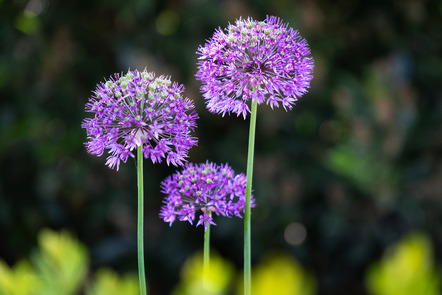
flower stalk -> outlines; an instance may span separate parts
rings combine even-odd
[[[257,108],[257,102],[256,100],[252,102],[252,106],[250,122],[249,135],[248,151],[247,166],[247,175],[245,207],[244,220],[244,295],[248,295],[251,294],[251,199],[252,185],[253,171],[254,157],[255,135],[256,126]]]
[[[144,192],[143,169],[143,159],[142,144],[137,149],[137,174],[138,196],[138,205],[137,228],[137,245],[138,267],[139,273],[140,295],[147,295],[146,286],[145,268],[144,259],[144,211]]]
[[[208,224],[205,231],[204,236],[204,241],[203,260],[203,274],[204,284],[207,286],[209,278],[210,268],[210,224]],[[209,216],[211,217],[211,212],[208,212]]]
[[[176,220],[183,221],[187,221],[193,225],[194,221],[198,219],[196,226],[203,225],[205,230],[204,239],[203,264],[202,282],[204,290],[210,290],[210,231],[211,225],[216,225],[213,220],[212,213],[226,217],[236,216],[242,218],[245,210],[245,199],[247,180],[245,174],[235,174],[232,168],[227,165],[217,165],[213,163],[207,162],[206,163],[198,164],[189,163],[185,165],[183,170],[175,173],[164,179],[161,184],[162,190],[160,191],[166,195],[163,201],[163,205],[160,213],[160,217],[171,226]],[[249,208],[254,206],[254,199],[250,190],[248,204]],[[199,217],[195,216],[199,213]]]

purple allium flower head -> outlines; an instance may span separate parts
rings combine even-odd
[[[136,71],[128,71],[126,75],[117,74],[112,78],[104,83],[99,84],[86,106],[86,111],[94,114],[94,118],[86,118],[81,125],[87,130],[88,141],[86,145],[88,152],[101,156],[107,148],[109,155],[106,164],[111,168],[119,169],[120,161],[126,162],[129,156],[134,157],[133,150],[142,145],[143,154],[146,159],[150,158],[153,163],[160,162],[165,158],[167,164],[183,165],[189,149],[197,143],[197,139],[189,134],[195,129],[197,116],[192,102],[187,98],[183,97],[184,86],[170,81],[169,77],[160,76],[156,78],[154,73],[145,71],[141,72]]]
[[[184,166],[183,170],[168,177],[161,182],[162,193],[166,194],[160,214],[160,217],[171,225],[177,219],[181,221],[188,221],[192,224],[195,219],[195,215],[198,210],[201,214],[197,225],[203,225],[206,231],[208,224],[214,224],[211,213],[228,217],[234,215],[241,218],[244,212],[245,204],[246,175],[242,174],[235,175],[233,170],[227,165],[220,166],[207,162],[202,164],[196,164],[188,163]],[[252,195],[251,204],[254,207],[254,199]]]
[[[237,20],[234,25],[230,24],[225,30],[218,28],[211,39],[203,46],[199,47],[196,53],[200,55],[198,65],[197,79],[202,81],[201,90],[206,101],[209,111],[224,115],[231,112],[245,116],[250,110],[248,100],[257,100],[258,105],[264,102],[273,108],[281,105],[286,109],[291,109],[299,97],[306,93],[312,78],[313,62],[307,42],[301,37],[297,31],[290,28],[278,18],[273,16],[268,16],[264,21],[256,21],[250,18]]]

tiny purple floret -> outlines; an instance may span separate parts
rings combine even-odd
[[[208,214],[207,211],[204,211],[199,217],[199,222],[198,220],[197,226],[202,225],[204,226],[204,229],[206,232],[209,224],[216,225],[213,221],[211,214]]]
[[[215,225],[212,217],[212,213],[228,217],[235,216],[242,218],[245,208],[245,200],[246,178],[244,174],[235,175],[233,170],[227,165],[220,166],[208,162],[201,164],[186,163],[182,171],[177,172],[171,175],[161,182],[161,192],[166,195],[159,216],[171,226],[175,220],[186,221],[193,224],[197,212],[200,213],[198,221],[196,225],[203,225],[206,231],[209,224]],[[254,207],[254,199],[252,195],[251,200],[251,206]]]
[[[133,150],[142,145],[143,158],[150,159],[153,163],[160,162],[165,159],[167,163],[176,166],[185,164],[189,149],[197,144],[197,138],[190,135],[196,127],[196,120],[198,116],[194,110],[194,106],[191,100],[183,97],[184,86],[171,81],[169,77],[162,76],[156,77],[154,73],[145,71],[140,72],[136,70],[123,75],[116,74],[107,81],[98,85],[85,107],[86,112],[92,113],[95,117],[84,119],[81,126],[86,129],[88,141],[85,143],[88,153],[100,156],[107,150],[109,154],[106,165],[113,168],[119,169],[120,162],[126,162],[129,157],[134,157]]]
[[[282,22],[278,17],[268,16],[264,21],[256,21],[250,18],[236,20],[235,24],[231,24],[224,30],[218,28],[211,39],[207,41],[205,45],[198,48],[197,52],[199,56],[198,69],[196,78],[202,82],[201,91],[206,101],[208,111],[224,115],[232,112],[245,117],[250,112],[249,101],[255,101],[259,104],[264,102],[272,108],[281,106],[286,110],[291,109],[299,97],[306,93],[310,85],[314,64],[307,41],[301,37],[298,32]]]

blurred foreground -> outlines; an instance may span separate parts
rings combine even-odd
[[[121,276],[109,269],[90,270],[87,249],[67,232],[58,233],[50,230],[43,230],[39,235],[39,248],[29,260],[22,260],[12,267],[8,267],[5,262],[0,261],[0,294],[15,295],[73,295],[77,294],[96,295],[134,295],[139,294],[137,275],[133,274]],[[427,237],[420,233],[411,233],[396,245],[388,249],[381,260],[372,265],[366,275],[367,286],[371,295],[413,295],[417,294],[434,295],[439,294],[440,278],[433,265],[433,253]],[[286,254],[276,253],[269,255],[253,269],[252,295],[276,294],[281,295],[316,295],[316,280],[314,276],[306,272],[299,263]],[[187,259],[182,267],[180,283],[173,288],[172,295],[213,295],[242,294],[242,274],[236,270],[233,264],[216,254],[211,256],[210,273],[206,282],[203,277],[203,262],[201,252]],[[156,271],[149,268],[150,273]]]

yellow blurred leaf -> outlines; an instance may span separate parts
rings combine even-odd
[[[304,270],[301,265],[290,256],[283,254],[270,254],[258,265],[254,269],[252,275],[252,294],[257,295],[271,294],[286,295],[306,295],[315,294],[316,289],[316,285],[313,277]]]
[[[138,277],[135,275],[127,275],[123,277],[119,277],[117,273],[110,269],[104,269],[98,270],[95,277],[95,281],[90,289],[86,294],[89,295],[139,295],[139,286]]]
[[[41,278],[42,283],[42,287],[45,291],[45,295],[67,295],[76,294],[82,283],[86,273],[88,265],[88,255],[85,246],[72,237],[68,232],[64,231],[58,233],[48,229],[43,229],[38,238],[40,249],[34,257],[34,261]]]
[[[206,280],[203,275],[203,257],[202,253],[198,253],[186,260],[181,271],[181,282],[175,289],[173,292],[174,295],[198,295],[202,294],[207,295],[219,295],[228,294],[228,290],[234,274],[234,266],[228,261],[215,254],[212,253],[210,259],[210,265],[209,272]]]
[[[26,261],[22,261],[18,262],[15,266],[11,268],[4,262],[0,260],[0,294],[15,295],[37,295],[36,289],[37,291],[39,281],[31,265]]]
[[[424,234],[420,233],[412,233],[408,235],[396,245],[388,249],[381,260],[373,264],[369,269],[366,280],[368,288],[373,295],[413,295],[417,294],[434,295],[439,294],[438,290],[439,286],[439,279],[433,265],[433,254],[430,242]]]

